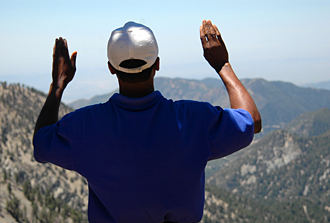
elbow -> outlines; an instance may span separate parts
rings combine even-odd
[[[260,133],[262,129],[262,125],[261,120],[259,120],[253,124],[255,124],[254,130],[254,134]]]
[[[258,115],[255,119],[254,117],[254,134],[260,133],[262,129],[262,121],[259,113]]]
[[[35,137],[33,137],[33,142],[32,140],[33,148],[33,156],[35,160],[36,161],[40,163],[47,163],[47,161],[44,161],[42,157],[43,157],[42,152],[42,150],[36,145],[35,141]]]
[[[39,152],[38,153],[38,149],[34,146],[33,154],[35,161],[40,162],[38,163],[43,163]]]
[[[40,156],[40,152],[39,154],[34,148],[34,157],[35,161],[39,162],[40,163],[48,163],[48,162],[43,160],[41,154]]]

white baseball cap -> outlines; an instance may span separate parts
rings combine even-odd
[[[127,22],[124,26],[117,29],[112,32],[108,44],[107,55],[110,63],[115,69],[127,73],[138,73],[152,66],[155,62],[158,56],[158,46],[154,35],[151,29],[141,24],[133,22]],[[129,68],[121,67],[120,65],[123,61],[132,59],[141,60],[147,63],[139,67],[133,68]]]

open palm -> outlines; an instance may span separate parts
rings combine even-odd
[[[53,89],[58,94],[62,93],[67,85],[73,78],[75,74],[76,68],[76,60],[77,52],[72,53],[71,58],[69,56],[67,41],[61,37],[60,38],[55,40],[55,43],[53,51],[53,68],[52,75],[53,81],[52,85]]]

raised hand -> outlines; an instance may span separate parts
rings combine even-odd
[[[69,82],[73,79],[76,69],[76,60],[77,52],[74,52],[70,59],[66,40],[60,37],[60,38],[55,40],[55,44],[53,50],[53,64],[52,77],[53,81],[50,87],[49,93],[42,109],[37,120],[35,128],[34,135],[36,134],[38,130],[45,126],[55,124],[58,120],[58,113],[62,95],[65,88]]]
[[[73,79],[76,69],[76,61],[77,53],[76,51],[72,53],[71,58],[69,56],[67,41],[61,37],[60,38],[55,40],[55,44],[53,50],[53,66],[52,75],[53,83],[52,81],[51,91],[55,91],[56,97],[60,97],[68,83]]]
[[[219,31],[215,24],[213,26],[210,20],[206,21],[205,19],[200,27],[200,38],[201,40],[205,58],[209,63],[217,72],[218,73],[226,62],[228,62],[228,53],[225,45],[222,39]]]
[[[200,36],[204,52],[204,56],[211,66],[216,70],[223,82],[227,90],[229,97],[231,108],[236,109],[240,108],[248,111],[251,115],[254,121],[254,132],[256,133],[260,132],[262,127],[261,122],[261,118],[258,110],[252,98],[248,92],[239,80],[233,70],[228,60],[228,53],[219,31],[218,28],[209,21],[204,20],[200,29]]]

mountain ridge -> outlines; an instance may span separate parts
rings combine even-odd
[[[258,108],[263,120],[263,132],[256,137],[261,137],[274,130],[282,128],[289,122],[303,113],[317,110],[324,107],[330,108],[330,91],[328,90],[305,88],[299,87],[291,83],[279,81],[267,81],[261,78],[254,79],[242,79],[241,81],[253,98]],[[169,78],[159,77],[155,79],[155,89],[158,90],[167,98],[175,100],[180,100],[184,99],[210,102],[211,104],[223,107],[230,107],[228,95],[224,85],[220,79],[208,78],[201,80],[174,78]],[[100,96],[89,100],[90,103],[101,103],[108,100],[111,94],[107,94],[105,98]],[[103,99],[101,101],[96,99]],[[68,105],[74,105],[72,103]]]
[[[313,83],[310,83],[302,85],[303,87],[307,87],[319,89],[323,89],[330,90],[330,79],[329,81],[325,81]]]

